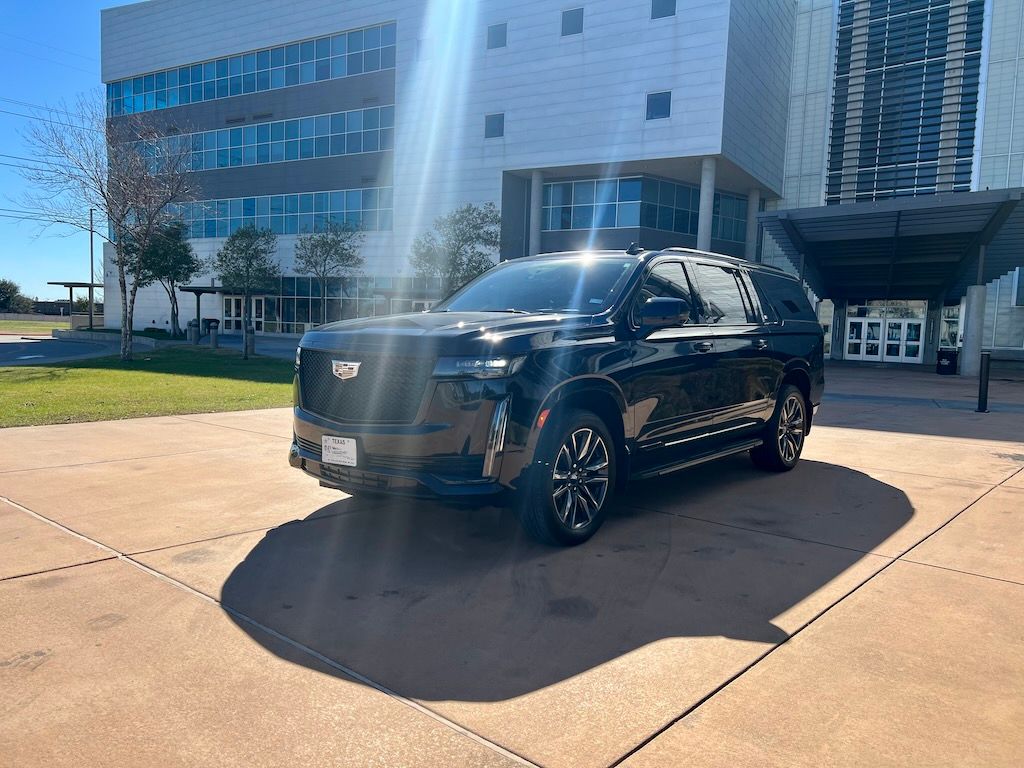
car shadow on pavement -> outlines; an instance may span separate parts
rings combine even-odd
[[[570,549],[544,548],[523,536],[512,513],[494,508],[458,509],[421,501],[349,499],[270,531],[229,576],[222,588],[222,604],[405,696],[426,700],[498,701],[528,693],[572,677],[656,641],[668,638],[720,636],[777,645],[788,637],[772,621],[829,583],[910,520],[913,510],[904,493],[853,469],[807,460],[785,479],[795,488],[781,513],[762,501],[786,481],[734,461],[690,471],[626,494],[625,503],[638,498],[644,509],[622,505],[590,543]],[[823,510],[816,491],[827,484],[851,501]],[[857,548],[822,544],[822,531],[859,542]],[[241,628],[273,652],[266,634],[235,618]],[[701,519],[688,517],[687,498],[693,498]],[[787,518],[775,527],[764,520],[774,515]]]

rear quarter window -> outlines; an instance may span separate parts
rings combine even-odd
[[[800,320],[817,322],[817,316],[799,282],[786,277],[756,272],[753,276],[764,297],[775,311],[780,320]]]

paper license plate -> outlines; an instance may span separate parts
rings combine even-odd
[[[324,463],[355,467],[357,464],[357,448],[355,439],[324,435],[322,439],[322,459]]]

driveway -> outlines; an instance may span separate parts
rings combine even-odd
[[[62,340],[39,336],[0,335],[0,366],[31,365],[65,362],[80,359],[116,354],[118,350],[116,337],[113,343],[107,344],[79,341]]]
[[[837,396],[822,409],[799,468],[784,476],[760,473],[741,457],[632,488],[606,526],[587,544],[567,551],[544,548],[523,537],[510,514],[497,509],[452,509],[433,503],[344,497],[288,467],[289,409],[1,430],[0,444],[0,765],[345,766],[1020,765],[1024,738],[1024,415],[1014,410],[986,415],[935,404],[967,397],[963,382],[907,377],[883,393],[921,402],[870,402]],[[855,395],[864,387],[858,376],[834,370],[830,391]],[[1010,382],[1002,402],[1017,403],[1024,384]]]

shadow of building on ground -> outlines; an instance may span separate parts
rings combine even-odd
[[[620,507],[594,539],[574,549],[546,549],[523,536],[512,513],[498,509],[454,509],[426,502],[350,499],[270,531],[229,576],[222,589],[221,603],[406,696],[426,700],[500,701],[552,685],[664,638],[720,636],[773,644],[788,638],[772,621],[834,579],[907,522],[914,512],[903,493],[855,470],[809,461],[785,477],[758,473],[745,463],[726,462],[676,476],[642,489],[644,510],[624,505],[637,496],[627,492]],[[757,521],[762,497],[783,482],[800,484],[787,506],[785,529],[766,534],[764,524],[736,527],[736,510],[748,506]],[[687,494],[700,495],[703,508],[716,499],[726,524],[685,517]],[[856,529],[857,550],[817,543],[824,515],[830,529]],[[814,491],[823,484],[838,485],[855,503],[823,511]],[[275,653],[281,648],[244,621],[238,625]],[[671,513],[649,511],[658,499]],[[801,519],[808,522],[807,536],[801,536]],[[746,478],[738,491],[730,480]]]

